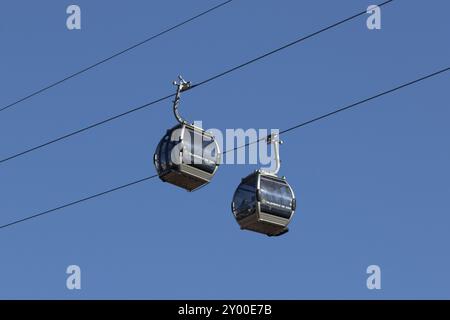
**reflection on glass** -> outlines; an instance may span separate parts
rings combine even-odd
[[[183,140],[185,151],[183,154],[183,162],[201,170],[209,173],[213,173],[215,169],[216,165],[217,148],[214,140],[210,137],[205,135],[201,132],[191,130],[186,128],[185,133]]]
[[[261,177],[261,183],[260,187],[261,191],[261,211],[278,216],[289,219],[292,213],[293,201],[293,197],[292,193],[290,189],[286,184],[281,181],[277,181],[266,177]]]
[[[166,151],[167,141],[167,137],[161,142],[160,155],[159,153],[160,165],[162,170],[166,170],[167,166],[166,157],[167,149]]]
[[[242,182],[239,186],[235,193],[233,201],[234,213],[237,219],[241,219],[255,213],[257,201],[256,200],[256,179],[250,179],[252,180]]]

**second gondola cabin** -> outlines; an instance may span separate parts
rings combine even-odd
[[[275,157],[275,167],[273,170],[261,169],[242,179],[234,194],[231,207],[233,215],[242,229],[256,232],[272,236],[278,236],[288,232],[288,226],[295,212],[296,206],[296,200],[293,190],[284,177],[278,177],[277,174],[280,168],[279,145],[283,142],[279,140],[278,134],[272,134],[267,137],[267,143],[273,145],[273,150]]]
[[[237,221],[242,229],[253,231],[271,236],[277,236],[286,233],[288,230],[287,226],[293,217],[296,207],[296,200],[293,190],[284,178],[268,174],[259,170],[242,179],[234,194],[232,204],[232,211]]]

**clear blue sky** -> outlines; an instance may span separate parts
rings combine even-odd
[[[192,194],[155,180],[0,231],[0,298],[290,298],[450,298],[450,221],[449,74],[444,74],[337,116],[293,132],[283,137],[281,174],[286,175],[298,197],[298,210],[287,234],[275,239],[240,230],[230,211],[230,199],[241,178],[258,166],[222,165],[211,184]],[[444,0],[422,1],[398,0],[382,9],[382,31],[369,31],[362,17],[216,81],[183,95],[182,114],[190,120],[202,120],[205,128],[278,128],[282,129],[449,65],[450,2]],[[251,1],[235,0],[232,4],[30,100],[0,114],[0,154],[1,158],[173,92],[171,82],[179,73],[194,83],[362,10],[374,1]],[[5,104],[214,5],[212,1],[21,1],[3,1],[0,13],[0,105]],[[110,124],[7,163],[0,165],[0,224],[6,223],[154,173],[152,153],[165,130],[175,124],[169,100]],[[75,2],[82,8],[82,31],[67,31],[65,7]],[[74,263],[82,268],[82,291],[67,291],[65,268]],[[366,288],[366,268],[373,263],[382,268],[382,291],[371,291]]]

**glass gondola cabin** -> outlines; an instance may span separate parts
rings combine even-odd
[[[220,154],[219,147],[213,135],[207,132],[202,129],[186,123],[183,123],[169,129],[158,145],[154,155],[154,163],[158,174],[161,180],[191,191],[201,187],[210,182],[216,171],[219,165],[220,159]]]
[[[232,205],[232,211],[236,220],[242,229],[253,231],[271,236],[277,236],[286,233],[288,230],[287,226],[293,217],[296,207],[296,200],[292,189],[285,179],[271,174],[266,174],[258,170],[243,179],[234,194]]]

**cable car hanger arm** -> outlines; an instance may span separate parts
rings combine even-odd
[[[281,163],[279,152],[279,145],[283,143],[279,138],[279,134],[271,134],[266,137],[267,144],[272,144],[273,146],[274,155],[275,161],[275,167],[273,170],[267,169],[261,169],[261,172],[272,175],[277,175],[280,169]]]
[[[178,87],[177,88],[175,98],[173,101],[173,112],[175,117],[180,124],[188,124],[188,122],[184,119],[183,119],[179,113],[178,109],[179,105],[181,92],[188,91],[191,87],[191,82],[187,81],[184,80],[180,74],[178,77],[180,82],[174,81],[173,84]]]

